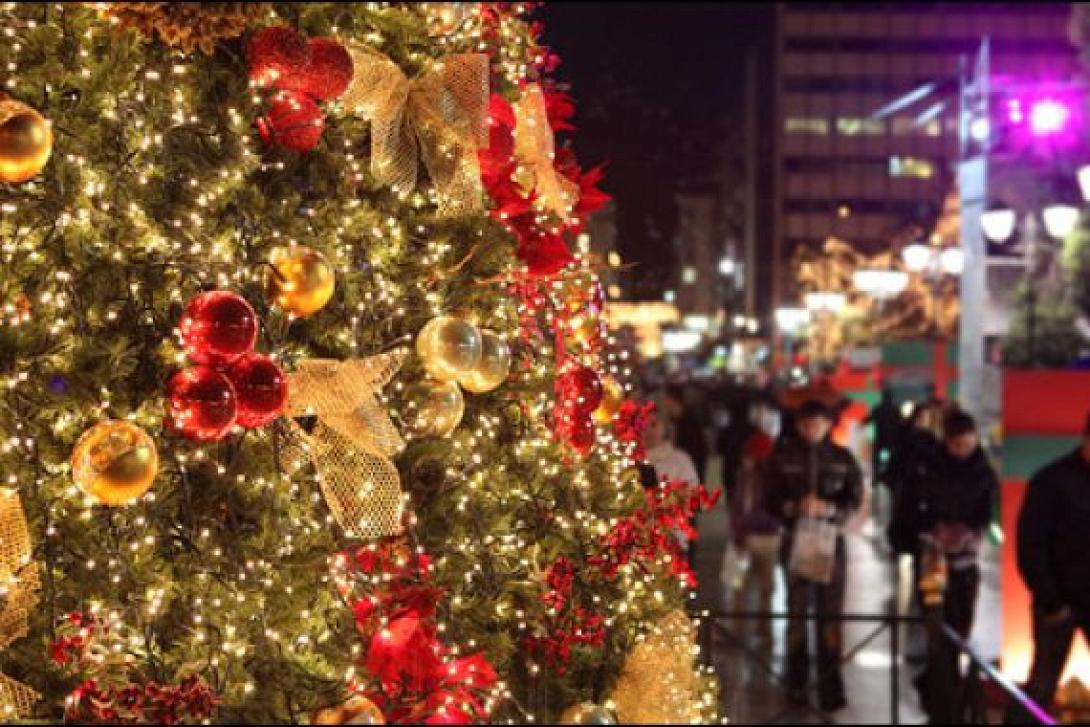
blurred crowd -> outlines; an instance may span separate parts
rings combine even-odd
[[[980,559],[985,535],[994,522],[999,481],[972,416],[933,395],[898,405],[888,388],[863,422],[872,425],[868,467],[862,467],[853,451],[833,441],[832,431],[848,402],[829,388],[786,389],[764,372],[747,378],[667,385],[643,394],[656,404],[656,416],[645,441],[653,477],[707,483],[713,451],[717,456],[731,536],[724,558],[724,580],[729,581],[730,607],[738,615],[769,613],[778,569],[782,569],[787,599],[786,678],[791,698],[802,704],[815,691],[820,709],[829,713],[847,706],[841,670],[843,614],[847,571],[846,525],[868,501],[872,520],[889,553],[912,559],[915,610],[922,604],[921,586],[943,591],[942,617],[966,641],[971,634],[981,578]],[[1035,663],[1026,691],[1043,705],[1050,703],[1076,628],[1090,636],[1090,558],[1071,566],[1068,547],[1090,544],[1090,497],[1076,500],[1076,489],[1090,493],[1090,418],[1081,448],[1039,473],[1031,483],[1019,523],[1019,566],[1034,598]],[[749,618],[758,648],[772,646],[771,618]],[[916,679],[925,712],[938,708],[928,702],[926,669]],[[958,674],[958,652],[948,649],[945,673]],[[816,645],[816,685],[811,689],[810,641]],[[1017,724],[1025,715],[1013,709],[1008,718]]]

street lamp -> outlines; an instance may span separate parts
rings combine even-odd
[[[853,277],[853,282],[858,289],[871,296],[880,299],[887,299],[895,297],[906,289],[908,282],[908,275],[905,271],[877,269],[862,269],[854,272]]]
[[[902,258],[908,271],[914,273],[918,273],[922,272],[930,266],[933,254],[930,246],[919,242],[915,242],[905,247],[902,251]]]
[[[980,220],[983,233],[988,240],[997,243],[1003,243],[1009,240],[1013,234],[1016,222],[1016,215],[1013,209],[1000,204],[990,206],[981,216]]]
[[[1046,230],[1051,237],[1062,241],[1074,230],[1079,218],[1079,209],[1073,205],[1061,203],[1055,203],[1045,207],[1041,212]]]
[[[960,276],[964,270],[965,260],[964,251],[959,247],[950,247],[942,250],[939,256],[939,264],[942,271],[949,275],[956,276]]]

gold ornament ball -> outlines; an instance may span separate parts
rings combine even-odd
[[[577,316],[572,323],[572,334],[574,339],[580,344],[587,345],[593,342],[600,334],[600,322],[596,315],[586,314]]]
[[[617,725],[617,720],[611,709],[588,702],[574,705],[565,710],[560,719],[560,724],[581,725]]]
[[[336,279],[333,268],[322,253],[305,246],[294,246],[276,251],[270,261],[274,269],[266,275],[266,293],[279,307],[298,317],[306,317],[319,311],[331,300],[335,289]]]
[[[151,487],[158,470],[158,454],[152,438],[140,427],[130,422],[118,420],[110,420],[94,425],[82,435],[74,448],[71,461],[73,478],[81,490],[102,504],[114,506],[129,503],[139,498]]]
[[[37,176],[47,164],[52,151],[53,137],[49,123],[34,109],[18,101],[0,96],[0,182],[19,184]]]
[[[406,417],[410,432],[416,437],[446,437],[455,430],[460,423],[464,412],[464,400],[460,387],[454,381],[425,380],[411,387],[407,393],[409,404],[409,413]]]
[[[311,724],[333,725],[346,724],[377,725],[385,724],[384,714],[369,698],[358,695],[352,697],[343,705],[320,710],[311,717]]]
[[[506,379],[510,370],[511,362],[511,356],[510,349],[505,341],[494,332],[481,330],[481,357],[476,366],[458,379],[462,387],[473,393],[485,393],[493,390],[500,386]]]
[[[439,316],[429,321],[418,334],[416,341],[416,350],[429,374],[443,381],[453,381],[473,370],[480,361],[482,353],[482,336],[477,327],[466,321],[452,316]]]
[[[607,374],[601,377],[603,392],[602,401],[592,414],[596,422],[602,425],[607,425],[612,422],[619,411],[625,399],[625,393],[622,385],[613,377]]]

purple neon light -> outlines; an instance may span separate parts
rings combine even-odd
[[[1064,130],[1071,115],[1071,109],[1064,103],[1054,98],[1046,98],[1035,101],[1030,107],[1029,120],[1031,133],[1040,136],[1056,134]]]

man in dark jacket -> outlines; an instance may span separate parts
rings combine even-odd
[[[984,533],[991,521],[994,501],[998,488],[998,478],[980,444],[975,422],[967,413],[956,410],[946,416],[943,423],[943,445],[938,454],[920,468],[918,485],[913,488],[918,497],[920,531],[932,540],[945,557],[948,571],[944,603],[944,620],[964,638],[968,638],[971,631],[980,581],[979,551]]]
[[[801,517],[817,518],[839,525],[860,506],[863,493],[862,472],[852,453],[830,441],[829,435],[833,422],[832,414],[821,402],[811,401],[800,407],[795,417],[796,437],[782,439],[767,462],[765,472],[769,512],[784,518],[785,532],[782,554],[787,574],[789,619],[787,630],[787,683],[796,702],[803,698],[809,674],[808,633],[806,617],[811,601],[816,599],[818,622],[818,702],[824,711],[834,711],[847,705],[841,671],[842,625],[838,618],[843,609],[846,568],[846,550],[843,534],[837,534],[831,580],[824,584],[791,572],[790,563],[796,525]]]
[[[1050,706],[1077,629],[1090,641],[1090,558],[1086,552],[1090,540],[1090,417],[1084,427],[1082,443],[1078,449],[1040,470],[1030,480],[1018,521],[1017,550],[1019,570],[1033,597],[1033,617],[1034,659],[1026,689],[1027,695],[1047,710]],[[1025,724],[1031,721],[1017,707],[1008,712],[1007,723]]]

